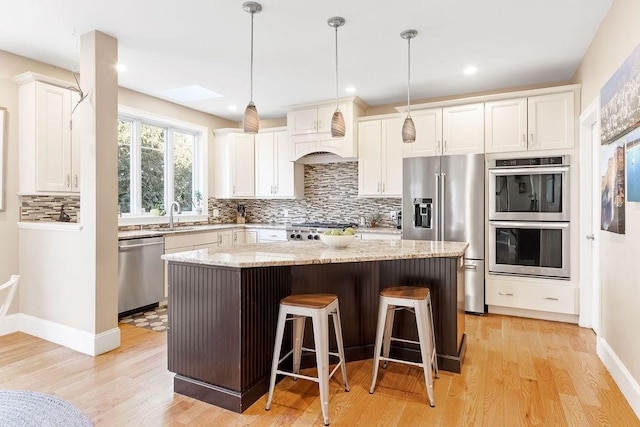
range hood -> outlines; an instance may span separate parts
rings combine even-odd
[[[320,151],[316,152],[310,153],[300,157],[293,162],[303,164],[327,164],[332,163],[351,162],[358,161],[357,157],[342,157],[336,154],[325,151]]]

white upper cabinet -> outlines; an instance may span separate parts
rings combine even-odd
[[[442,146],[442,154],[447,155],[468,154],[483,153],[484,149],[484,104],[482,103],[464,105],[444,108],[443,107],[442,118],[442,137],[443,141]]]
[[[254,161],[254,135],[246,134],[237,129],[221,129],[214,131],[215,179],[215,198],[251,198],[255,196]]]
[[[411,115],[416,129],[416,139],[414,143],[403,144],[402,149],[403,157],[413,157],[480,153],[484,152],[484,107],[481,103],[442,108],[437,108],[413,111]]]
[[[256,198],[303,198],[304,186],[304,174],[303,165],[294,163],[289,160],[289,139],[287,129],[279,130],[264,130],[255,136],[255,158]]]
[[[414,157],[433,156],[441,154],[442,134],[442,108],[433,108],[435,109],[420,110],[411,113],[416,131],[416,140],[412,143],[407,143],[402,145],[402,151],[403,157]]]
[[[574,92],[564,92],[552,94],[535,96],[485,103],[486,122],[485,149],[486,153],[540,150],[567,149],[574,149]]]
[[[358,167],[359,191],[359,196],[390,197],[401,197],[402,191],[402,139],[401,135],[404,118],[395,117],[387,119],[360,121],[359,126],[359,163]]]
[[[20,193],[43,192],[80,192],[80,170],[78,130],[80,126],[72,123],[71,111],[77,100],[77,94],[69,89],[40,81],[36,81],[30,72],[16,77],[15,81],[19,84],[19,110],[18,119],[19,125]]]
[[[331,120],[336,108],[336,103],[330,101],[317,104],[311,104],[293,107],[287,114],[287,124],[290,148],[289,153],[289,160],[294,161],[305,155],[317,152],[328,152],[336,154],[342,157],[357,157],[357,119],[363,112],[362,102],[356,98],[340,99],[339,106],[345,120],[345,136],[340,138],[331,138]]]

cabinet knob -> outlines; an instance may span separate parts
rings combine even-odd
[[[77,190],[78,187],[78,177],[77,173],[74,177],[74,185]]]
[[[560,301],[559,300],[558,298],[550,297],[543,297],[544,300],[556,301]]]
[[[70,188],[70,174],[67,174],[66,177],[66,187],[69,188]]]
[[[535,146],[534,145],[534,134],[532,133],[531,132],[530,137],[531,147]]]
[[[448,141],[444,140],[443,145],[443,155],[447,150],[447,142]]]
[[[526,148],[526,135],[524,134],[522,134],[522,147],[525,148]]]
[[[509,293],[499,292],[499,295],[504,296],[513,296],[513,293]]]

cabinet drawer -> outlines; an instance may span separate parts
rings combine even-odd
[[[561,285],[509,283],[502,283],[488,282],[486,290],[486,304],[491,305],[525,309],[570,314],[577,314],[577,306],[576,297],[577,289],[571,286]]]
[[[271,241],[287,241],[287,235],[286,230],[280,229],[259,229],[258,232],[258,242]]]
[[[165,236],[165,250],[170,249],[188,246],[202,245],[212,243],[218,243],[218,232],[200,232],[202,233],[178,234],[180,235]]]

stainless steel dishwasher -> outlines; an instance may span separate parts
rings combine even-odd
[[[161,256],[164,251],[164,237],[159,237],[119,240],[118,253],[118,313],[127,313],[138,308],[154,305],[161,301],[164,296],[164,266]]]

